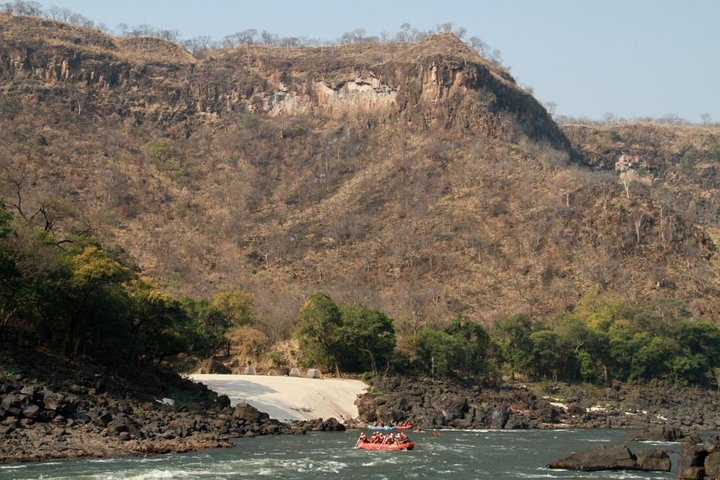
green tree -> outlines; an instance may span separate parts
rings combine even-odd
[[[420,332],[415,343],[415,360],[427,371],[433,375],[438,375],[445,376],[451,374],[458,366],[461,362],[460,353],[463,347],[463,343],[461,339],[442,330],[431,328],[426,328]]]
[[[255,322],[256,312],[252,294],[237,290],[232,291],[220,292],[215,294],[212,299],[212,306],[223,315],[231,327],[235,327],[251,325]]]
[[[146,362],[157,361],[182,353],[190,351],[193,343],[192,337],[195,331],[190,317],[179,301],[164,293],[154,285],[143,279],[135,279],[129,287],[128,291],[133,303],[132,316],[132,330],[137,347],[137,354],[139,359]]]
[[[192,350],[198,357],[208,357],[214,355],[223,345],[227,345],[228,341],[226,337],[226,333],[230,325],[228,320],[208,299],[194,299],[186,297],[180,300],[182,307],[192,321],[194,331],[192,335]]]
[[[659,336],[654,336],[646,332],[635,334],[633,341],[635,344],[635,352],[632,359],[630,373],[628,380],[632,381],[657,379],[670,377],[671,365],[674,359],[678,357],[680,352],[678,344],[672,339]]]
[[[487,359],[489,353],[490,343],[490,337],[483,327],[479,324],[460,314],[458,314],[451,322],[449,326],[445,328],[445,332],[459,339],[462,343],[462,347],[459,352],[459,357],[460,365],[458,366],[461,371],[473,374],[481,374],[488,373],[490,368]]]
[[[325,293],[315,293],[309,297],[299,312],[295,321],[296,327],[295,335],[298,340],[309,364],[316,364],[334,367],[338,376],[340,369],[340,338],[342,321],[341,320],[341,311],[337,304]]]
[[[611,361],[607,332],[592,328],[581,318],[575,314],[563,317],[557,332],[562,336],[567,348],[571,349],[578,369],[577,374],[585,381],[595,381],[599,379],[603,379],[603,384],[608,385],[608,366]],[[566,373],[568,381],[577,379],[572,371],[573,366],[568,364]],[[572,363],[572,358],[567,360]]]
[[[254,301],[252,294],[237,290],[234,291],[220,292],[214,295],[212,301],[212,305],[225,319],[228,329],[233,329],[254,324],[256,316]],[[231,348],[231,342],[228,337],[226,344],[226,352],[229,356]]]
[[[497,322],[494,326],[494,337],[496,342],[500,349],[502,360],[508,364],[510,368],[511,377],[514,379],[515,373],[526,372],[530,364],[530,356],[533,344],[530,337],[532,330],[532,324],[530,318],[525,315],[515,315],[511,316],[507,316]]]
[[[392,321],[387,315],[380,311],[370,309],[361,305],[342,307],[341,312],[341,325],[338,333],[340,345],[337,346],[346,351],[340,358],[340,363],[343,368],[353,371],[363,371],[369,368],[373,373],[377,374],[379,364],[385,363],[389,358],[396,345],[395,333]]]
[[[565,374],[565,370],[569,362],[570,352],[567,344],[559,334],[550,330],[539,330],[532,333],[529,338],[532,343],[532,348],[530,354],[530,365],[529,370],[534,377],[539,378],[547,378],[549,375],[553,380],[557,381],[558,377]]]
[[[454,374],[487,375],[491,372],[488,362],[488,357],[490,345],[490,338],[482,326],[461,315],[457,315],[445,328],[427,328],[421,331],[415,342],[414,349],[414,360],[417,365],[434,375],[444,376]]]
[[[6,328],[15,315],[18,310],[19,306],[16,301],[18,296],[17,293],[20,288],[20,273],[17,267],[12,249],[7,241],[7,237],[11,234],[12,230],[10,226],[12,216],[6,209],[3,203],[0,201],[0,337],[4,334]]]
[[[131,271],[125,266],[109,256],[99,247],[90,244],[69,257],[70,276],[65,284],[60,286],[60,293],[67,295],[65,312],[67,323],[65,330],[64,351],[68,353],[99,354],[101,349],[110,352],[113,336],[127,333],[127,298],[121,285],[132,277]]]

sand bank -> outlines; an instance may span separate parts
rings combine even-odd
[[[366,391],[367,385],[359,380],[336,379],[312,379],[282,376],[203,374],[193,374],[189,378],[203,383],[219,394],[229,395],[232,405],[242,402],[246,402],[267,413],[273,418],[284,421],[334,417],[340,421],[358,417],[358,410],[354,403],[358,395]]]

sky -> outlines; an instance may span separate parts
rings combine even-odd
[[[662,117],[672,113],[693,122],[700,122],[703,114],[709,114],[714,122],[720,122],[720,0],[290,0],[57,0],[39,2],[44,6],[64,7],[115,30],[120,22],[130,25],[149,24],[158,29],[178,30],[184,39],[207,34],[218,41],[226,35],[251,28],[280,35],[332,40],[346,32],[361,28],[369,35],[379,35],[382,31],[395,34],[405,22],[420,30],[428,30],[448,21],[467,30],[467,35],[480,37],[494,49],[500,50],[503,63],[522,86],[532,88],[539,101],[556,104],[555,114],[600,119],[609,113],[618,118]]]

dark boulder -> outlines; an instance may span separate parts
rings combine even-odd
[[[0,387],[0,394],[3,394],[18,390],[20,388],[19,383],[15,380],[8,380],[6,379],[2,384]]]
[[[247,403],[240,403],[235,406],[233,412],[233,418],[243,420],[248,423],[256,423],[260,422],[263,417],[263,413],[253,406]]]
[[[18,407],[21,405],[21,401],[23,397],[19,394],[13,393],[8,393],[4,395],[0,401],[0,405],[3,409],[7,410],[13,407]]]
[[[555,461],[548,465],[549,468],[585,471],[616,470],[670,471],[670,460],[665,451],[650,451],[643,453],[641,460],[624,445],[610,447],[602,446],[598,448],[574,453],[564,458]]]
[[[347,427],[341,423],[333,417],[321,422],[320,429],[322,431],[345,431]]]
[[[436,402],[432,402],[436,409],[440,410],[443,416],[448,422],[459,418],[463,418],[465,414],[469,411],[469,406],[466,398],[463,396],[455,394],[443,394]]]
[[[219,395],[216,401],[219,407],[222,408],[226,408],[230,406],[231,404],[230,398],[226,395]]]
[[[92,418],[88,415],[86,413],[80,412],[75,412],[74,414],[69,417],[73,420],[73,421],[78,423],[87,424],[92,422]]]
[[[40,407],[36,405],[32,404],[23,408],[22,413],[23,417],[26,418],[35,419],[38,415],[40,411]]]
[[[104,411],[99,413],[94,417],[93,423],[99,426],[104,427],[108,426],[113,420],[113,414],[108,411]]]
[[[666,450],[662,449],[648,449],[637,454],[637,463],[639,467],[638,469],[642,471],[658,471],[669,472],[671,469],[671,460]]]
[[[574,416],[579,415],[583,415],[586,413],[586,409],[583,407],[579,405],[569,405],[567,409],[567,414],[570,415]]]
[[[700,443],[700,438],[694,435],[687,438],[681,447],[680,455],[678,461],[678,479],[683,480],[690,480],[703,479],[705,476],[705,460],[708,455],[708,453],[704,446]]]
[[[704,460],[704,467],[705,473],[703,474],[707,477],[713,478],[715,479],[720,478],[720,451],[714,451],[706,456]]]
[[[490,427],[500,429],[505,428],[509,418],[510,414],[508,406],[505,404],[501,404],[496,407],[492,412],[490,416]]]
[[[684,432],[680,427],[674,426],[664,426],[660,427],[648,429],[640,433],[633,436],[631,440],[642,441],[665,441],[672,442],[684,438]]]
[[[87,388],[83,386],[73,383],[67,387],[67,390],[71,393],[77,395],[83,395],[87,393]]]
[[[57,394],[47,389],[42,389],[37,395],[38,401],[43,405],[44,409],[48,410],[55,411],[59,409],[64,398],[61,394]]]
[[[525,416],[518,414],[512,414],[509,415],[504,427],[506,429],[512,430],[523,429],[527,429],[532,428],[531,423]]]
[[[547,405],[542,407],[537,410],[536,415],[539,421],[543,423],[558,423],[562,416],[562,411],[555,407],[550,405]]]

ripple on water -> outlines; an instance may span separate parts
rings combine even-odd
[[[557,469],[539,468],[534,472],[522,472],[522,473],[510,471],[506,472],[507,475],[513,475],[517,478],[538,479],[545,478],[568,479],[577,479],[630,480],[634,479],[651,480],[666,480],[672,477],[664,476],[648,476],[652,474],[627,471],[602,471],[588,472]]]

